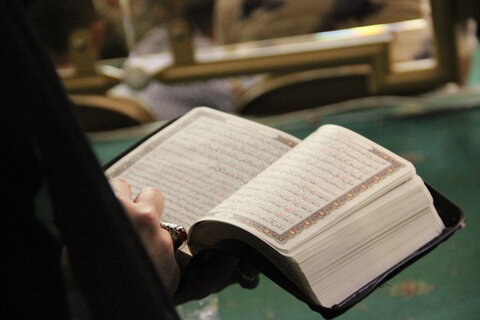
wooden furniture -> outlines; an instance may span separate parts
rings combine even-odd
[[[121,98],[108,97],[99,95],[69,95],[75,106],[78,113],[80,122],[86,132],[105,131],[122,128],[129,127],[154,121],[153,116],[137,101]]]

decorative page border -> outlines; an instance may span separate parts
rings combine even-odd
[[[200,118],[205,117],[222,122],[228,122],[228,117],[224,116],[220,113],[216,113],[200,110],[195,115],[182,119],[181,117],[178,121],[182,120],[180,124],[175,121],[173,129],[170,126],[168,132],[163,132],[158,136],[156,134],[145,143],[140,146],[135,150],[136,154],[127,161],[120,159],[121,165],[107,175],[108,178],[112,178],[117,177],[127,170],[149,153],[168,139],[179,132],[186,127]],[[279,135],[273,139],[291,147],[298,145],[295,141]]]
[[[385,153],[374,148],[368,151],[390,162],[390,166],[373,175],[362,183],[329,203],[312,214],[288,230],[281,234],[274,231],[268,227],[255,221],[235,213],[232,218],[242,223],[252,227],[269,237],[273,239],[280,244],[284,244],[299,235],[301,232],[317,223],[334,211],[341,207],[346,203],[356,197],[364,191],[393,173],[402,167],[404,167],[404,165]]]

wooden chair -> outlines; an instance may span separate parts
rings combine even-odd
[[[320,106],[356,98],[370,96],[367,83],[369,72],[369,66],[357,65],[354,66],[324,69],[320,69],[291,73],[269,77],[245,92],[236,103],[235,107],[235,111],[241,114],[258,116],[279,114],[289,112],[312,108]]]
[[[237,103],[237,111],[243,114],[262,115],[286,112],[309,108],[355,98],[377,95],[411,95],[429,91],[450,82],[458,82],[459,78],[455,28],[457,5],[447,0],[430,0],[431,12],[431,27],[425,19],[409,20],[391,24],[368,26],[311,35],[306,35],[209,48],[194,48],[191,39],[191,31],[186,23],[181,23],[178,12],[184,0],[171,0],[172,10],[168,23],[170,33],[171,63],[151,72],[152,77],[159,81],[176,82],[256,74],[269,74],[274,76],[245,93],[244,97]],[[432,28],[432,44],[435,52],[430,58],[396,61],[395,57],[400,51],[392,49],[401,34],[404,40],[404,32],[408,32],[408,39],[415,37],[417,33],[427,31]],[[363,69],[356,71],[359,64]]]
[[[125,98],[100,96],[101,95],[70,95],[70,98],[75,105],[80,122],[86,132],[92,132],[113,130],[152,122],[155,120],[148,110],[137,101]]]

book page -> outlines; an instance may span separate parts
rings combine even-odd
[[[250,180],[297,144],[300,140],[282,132],[250,121],[208,108],[196,108],[166,128],[160,131],[112,166],[106,171],[108,178],[121,177],[132,185],[132,192],[134,196],[144,187],[151,186],[161,190],[165,198],[164,212],[162,216],[162,221],[180,224],[188,229],[193,223]]]
[[[410,178],[414,175],[414,167],[410,163],[367,139],[347,129],[332,125],[328,125],[320,128],[287,154],[212,211],[212,219],[226,222],[233,221],[241,224],[250,232],[260,237],[280,250],[290,250],[332,223]]]

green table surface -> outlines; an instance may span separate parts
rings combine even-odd
[[[480,94],[466,94],[461,96],[445,97],[433,97],[419,107],[417,100],[401,103],[401,108],[393,107],[383,100],[382,106],[354,112],[332,113],[296,113],[280,117],[260,120],[302,138],[324,123],[334,123],[348,127],[412,161],[420,176],[464,210],[466,217],[466,227],[458,231],[447,241],[426,256],[403,271],[360,303],[337,319],[395,319],[404,320],[427,319],[480,319],[480,243],[478,235],[480,231],[480,108],[469,108],[473,104],[480,105]],[[245,319],[321,319],[320,315],[312,311],[304,304],[288,294],[267,278],[261,277],[260,285],[254,290],[243,289],[236,285],[230,287],[218,294],[220,318],[224,320]],[[98,140],[92,143],[100,161],[104,163],[136,142],[140,136],[111,140]]]
[[[468,76],[467,81],[467,85],[471,87],[480,85],[480,45],[476,50],[472,56],[471,67]]]

